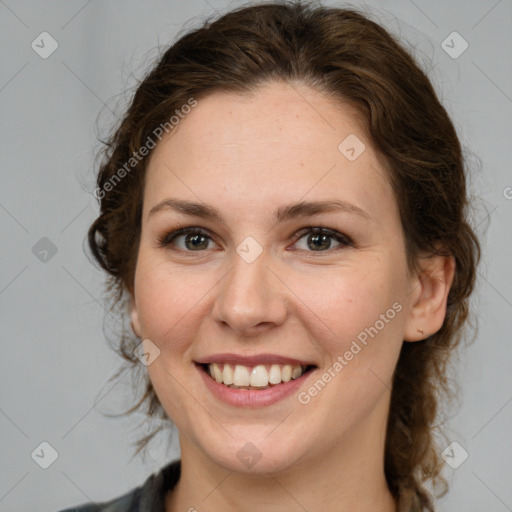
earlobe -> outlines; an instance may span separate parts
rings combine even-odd
[[[410,342],[423,340],[434,334],[441,329],[446,315],[447,299],[455,274],[455,260],[453,256],[446,256],[434,255],[429,258],[423,267],[418,282],[419,290],[416,294],[414,301],[411,307],[404,334],[404,340]]]
[[[137,337],[141,339],[141,331],[137,308],[134,297],[132,296],[131,295],[130,302],[130,323],[132,330]]]

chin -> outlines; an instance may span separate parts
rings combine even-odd
[[[273,432],[268,426],[256,427],[252,425],[246,428],[237,426],[237,437],[230,438],[224,431],[222,435],[222,441],[213,439],[206,446],[202,437],[203,442],[199,444],[200,448],[213,462],[226,470],[249,475],[260,476],[285,472],[299,463],[307,454],[311,454],[312,446],[301,446],[301,439],[289,436],[287,430],[283,429],[286,438]],[[214,449],[223,445],[223,450]]]

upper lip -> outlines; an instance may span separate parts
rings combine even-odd
[[[224,363],[236,365],[249,366],[275,364],[311,366],[315,365],[311,362],[274,354],[268,354],[268,353],[249,356],[238,355],[231,353],[224,353],[220,354],[215,354],[195,360],[196,363],[201,364]]]

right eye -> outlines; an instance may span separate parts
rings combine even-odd
[[[174,246],[179,250],[186,252],[200,252],[205,249],[208,249],[209,242],[213,242],[213,239],[203,229],[196,227],[189,227],[187,228],[183,228],[172,231],[166,234],[158,241],[160,246],[165,247]],[[182,241],[180,247],[179,243],[180,239]],[[169,248],[173,249],[175,248],[171,247]]]

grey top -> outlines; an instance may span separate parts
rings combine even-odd
[[[165,497],[166,493],[174,488],[178,481],[180,476],[181,464],[179,459],[170,463],[155,474],[153,474],[140,486],[133,489],[127,493],[107,502],[97,503],[88,503],[69,508],[59,512],[165,512]]]

